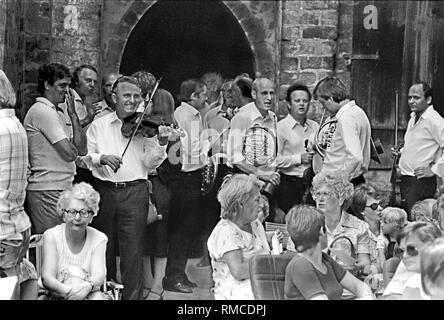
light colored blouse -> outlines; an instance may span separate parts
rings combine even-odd
[[[216,300],[254,300],[253,292],[251,288],[250,279],[239,280],[232,275],[227,263],[223,259],[223,255],[228,252],[241,249],[244,260],[248,260],[255,255],[264,254],[270,254],[270,248],[267,240],[265,231],[259,220],[256,220],[251,223],[252,233],[241,230],[237,225],[230,221],[225,219],[221,219],[214,229],[209,238],[207,243],[212,265],[213,273],[213,279],[215,283],[214,290],[214,295]]]
[[[77,254],[72,253],[66,240],[65,232],[66,224],[62,224],[47,230],[45,233],[51,234],[55,238],[58,261],[58,266],[57,279],[62,282],[71,277],[78,277],[84,280],[89,280],[91,273],[91,265],[93,252],[99,245],[108,241],[107,236],[103,233],[91,227],[87,227],[87,235],[85,243],[81,251]]]

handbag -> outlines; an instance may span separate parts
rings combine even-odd
[[[152,191],[153,187],[152,186],[152,182],[148,180],[148,185],[149,201],[147,219],[147,225],[153,224],[154,223],[160,220],[162,220],[162,215],[159,215],[156,207],[152,201],[151,202],[152,196]]]
[[[356,266],[357,256],[353,243],[349,237],[343,235],[334,239],[330,245],[327,250],[327,254],[329,255],[333,254],[336,258],[338,260],[341,262],[341,266],[352,274],[359,279],[362,279],[363,276],[360,271],[361,269]],[[334,248],[334,244],[341,239],[346,239],[350,244],[350,253],[349,253],[342,249],[338,249]]]

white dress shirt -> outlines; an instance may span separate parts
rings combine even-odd
[[[285,118],[277,123],[278,141],[278,157],[277,164],[279,171],[287,175],[294,176],[302,178],[304,171],[310,166],[306,164],[302,164],[301,159],[301,154],[306,153],[305,144],[305,140],[309,140],[313,144],[314,136],[320,126],[314,121],[310,119],[306,119],[306,121],[303,125],[297,121],[289,113]]]
[[[367,172],[370,160],[370,150],[371,128],[370,123],[365,112],[360,107],[356,105],[355,101],[350,101],[340,108],[336,115],[338,122],[330,147],[326,149],[326,154],[321,171],[332,172],[336,172],[339,170],[346,172],[351,180]]]
[[[201,113],[195,108],[186,102],[182,102],[180,106],[174,111],[174,116],[179,126],[186,133],[180,138],[182,150],[182,172],[192,172],[204,167],[207,162],[208,140],[202,138],[203,125]]]
[[[157,137],[147,138],[137,134],[133,139],[123,159],[123,163],[120,168],[116,173],[108,166],[104,166],[100,165],[100,157],[103,155],[112,155],[121,156],[129,140],[123,136],[121,132],[122,122],[117,116],[118,115],[114,112],[94,121],[87,130],[88,150],[88,154],[84,160],[94,177],[104,181],[121,182],[131,181],[141,179],[147,179],[149,171],[154,169],[161,165],[167,156],[166,151],[167,146],[161,146],[158,144]]]
[[[231,119],[231,127],[227,145],[228,159],[228,164],[231,166],[238,164],[247,163],[245,157],[242,153],[243,141],[247,129],[255,125],[263,126],[271,130],[276,137],[276,130],[275,126],[277,121],[276,115],[271,111],[269,111],[267,116],[263,117],[256,106],[254,102],[252,102],[242,107],[238,113]],[[258,168],[262,171],[269,172],[274,170],[274,166],[269,166],[267,167],[263,166]]]
[[[405,135],[405,143],[400,158],[399,165],[402,175],[414,176],[414,170],[419,167],[427,167],[432,165],[431,170],[440,177],[444,177],[444,157],[442,154],[442,149],[444,146],[444,119],[434,109],[431,105],[420,117],[415,125],[415,113],[413,112],[409,121]]]

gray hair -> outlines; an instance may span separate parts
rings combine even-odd
[[[240,205],[246,202],[249,198],[249,194],[253,189],[255,187],[260,187],[264,184],[253,175],[239,174],[234,174],[236,175],[229,176],[225,179],[218,193],[217,198],[221,206],[221,218],[232,220],[235,216],[239,209]]]
[[[325,186],[332,190],[338,197],[344,200],[343,207],[348,208],[354,191],[353,184],[348,180],[348,176],[342,171],[336,172],[322,172],[316,175],[313,179],[312,185],[313,187],[313,194],[322,187]]]
[[[0,71],[0,107],[3,108],[8,107],[13,109],[16,104],[16,95],[11,83],[5,73],[1,70]]]
[[[430,295],[430,289],[437,287],[438,288],[444,288],[444,238],[440,237],[429,243],[425,245],[421,251],[420,256],[421,278],[422,286],[426,294]]]
[[[80,182],[82,183],[74,184],[71,188],[64,191],[60,196],[57,203],[57,212],[61,215],[63,215],[62,210],[66,208],[66,207],[72,199],[76,199],[85,202],[88,208],[93,211],[93,218],[97,215],[99,210],[100,194],[95,190],[93,188],[90,184],[84,182]]]

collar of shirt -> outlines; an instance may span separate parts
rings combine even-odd
[[[84,104],[82,99],[75,89],[71,90],[74,92],[74,100],[80,102],[82,104]]]
[[[286,115],[288,116],[282,121],[287,121],[290,127],[290,128],[294,129],[295,127],[300,126],[304,128],[305,130],[308,128],[312,128],[312,124],[310,122],[307,118],[304,124],[302,124],[298,121],[290,114]]]
[[[251,102],[243,107],[245,112],[250,116],[250,120],[253,121],[258,120],[256,119],[261,119],[265,121],[271,119],[269,120],[273,120],[274,113],[269,111],[268,112],[268,113],[264,118],[256,106],[255,102]]]
[[[60,106],[56,106],[50,101],[46,98],[44,97],[37,97],[36,100],[36,102],[39,102],[44,104],[50,107],[59,112],[64,113],[64,110]]]
[[[15,116],[15,110],[10,108],[3,108],[5,109],[0,109],[0,118],[7,117],[11,117]]]
[[[421,115],[419,119],[424,118],[422,119],[427,119],[429,116],[434,110],[434,109],[433,105],[430,105]],[[413,120],[415,120],[416,114],[415,112],[411,112],[411,114],[410,115]]]
[[[109,123],[112,124],[116,122],[118,122],[122,123],[122,122],[118,117],[116,112],[114,110],[111,114],[110,112],[109,118],[110,117]]]
[[[330,118],[335,118],[339,119],[347,110],[356,105],[355,101],[353,100],[351,100],[340,108],[336,115],[336,116]]]
[[[112,112],[114,112],[114,111],[107,103],[105,99],[102,100],[98,102],[97,103],[98,107],[99,105],[101,109],[100,112],[102,112],[106,110],[108,110]]]
[[[184,109],[185,110],[190,113],[197,117],[201,114],[200,113],[199,110],[198,110],[191,105],[185,102],[182,102],[181,105]]]
[[[334,235],[338,234],[344,231],[346,227],[347,228],[355,228],[355,226],[351,220],[350,219],[350,214],[347,213],[343,211],[341,217],[341,218],[338,224],[334,230],[330,231],[331,234]]]

